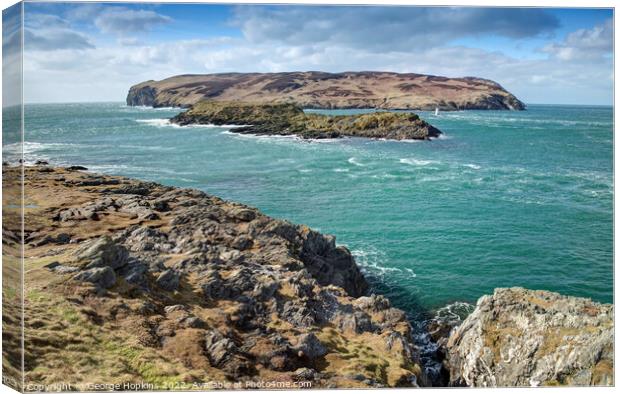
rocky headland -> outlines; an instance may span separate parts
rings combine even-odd
[[[153,183],[83,172],[80,167],[54,168],[43,165],[25,168],[25,357],[26,383],[51,384],[72,380],[76,384],[91,382],[150,382],[160,388],[201,389],[191,384],[206,382],[307,382],[313,387],[371,387],[427,385],[414,348],[411,327],[403,311],[393,308],[385,297],[367,294],[368,285],[347,247],[337,245],[333,236],[323,235],[307,227],[271,218],[250,207],[226,201],[197,190],[168,187]],[[4,179],[16,183],[5,185],[7,199],[12,192],[18,193],[19,167],[3,166]],[[19,219],[5,221],[4,238],[7,243],[19,242]]]
[[[243,101],[259,103],[292,103],[304,108],[327,109],[372,108],[385,109],[432,110],[436,108],[443,110],[485,109],[501,110],[524,110],[525,105],[496,82],[486,79],[471,77],[455,78],[409,73],[403,74],[391,72],[354,72],[332,73],[310,72],[255,73],[230,73],[174,76],[160,81],[146,81],[131,87],[126,98],[127,105],[162,107],[187,107],[203,100],[228,101]]]
[[[356,115],[329,115],[305,113],[301,107],[293,104],[265,104],[234,101],[202,101],[193,105],[187,110],[172,118],[171,122],[179,125],[202,124],[225,125],[243,125],[239,127],[231,128],[230,132],[259,135],[295,135],[305,139],[339,138],[345,136],[372,138],[381,138],[398,140],[409,139],[429,139],[440,135],[441,131],[421,119],[416,114],[401,112],[375,112]]]
[[[71,378],[73,385],[102,381],[111,383],[144,382],[154,385],[148,389],[204,390],[208,382],[241,383],[243,389],[257,382],[278,382],[288,387],[340,388],[428,386],[435,383],[458,386],[613,385],[613,306],[549,292],[499,288],[492,296],[482,296],[472,314],[460,325],[439,327],[432,333],[444,358],[446,381],[433,383],[425,373],[410,324],[404,312],[391,306],[385,296],[369,294],[369,286],[347,248],[336,244],[335,239],[304,226],[269,217],[254,208],[221,199],[197,190],[176,188],[126,178],[86,173],[84,167],[53,168],[44,164],[24,168],[24,230],[25,382],[32,384],[57,384]],[[20,167],[3,166],[4,194],[3,248],[17,248],[21,239],[20,210],[11,209],[11,201],[20,200]],[[19,346],[4,347],[6,360],[22,360]],[[9,330],[3,338],[7,344],[19,342],[19,332]],[[16,315],[6,312],[2,319],[20,318]]]

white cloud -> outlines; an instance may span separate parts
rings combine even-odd
[[[580,29],[567,35],[564,41],[557,43],[552,43],[544,47],[542,50],[562,60],[570,61],[574,60],[585,61],[599,61],[601,57],[609,56],[613,50],[613,27],[612,20],[608,19],[607,21],[590,29]]]
[[[269,72],[314,70],[331,72],[373,70],[424,73],[457,77],[476,76],[495,80],[526,102],[557,102],[610,103],[612,98],[612,70],[609,37],[612,22],[568,34],[562,41],[547,45],[542,51],[548,57],[536,59],[522,59],[499,52],[444,43],[433,45],[418,44],[414,45],[362,45],[347,38],[347,34],[321,37],[333,25],[331,19],[316,19],[300,26],[300,31],[306,31],[310,26],[319,32],[309,34],[312,39],[302,36],[277,38],[276,29],[259,27],[255,22],[242,25],[246,36],[242,38],[221,37],[151,43],[143,36],[124,34],[134,30],[145,31],[168,19],[151,11],[133,11],[122,17],[117,15],[121,7],[94,10],[99,28],[110,34],[98,34],[99,38],[116,38],[116,40],[97,40],[98,48],[92,50],[94,39],[68,28],[60,19],[56,27],[41,31],[39,46],[30,45],[25,60],[25,88],[27,101],[82,101],[123,100],[130,86],[143,80],[160,79],[180,74],[222,72]],[[521,31],[516,28],[502,28],[501,23],[496,25],[496,32],[505,29],[505,34],[539,34],[534,31]],[[474,13],[453,22],[463,27],[471,25]],[[43,53],[44,45],[54,49]],[[268,18],[263,21],[268,25],[273,21]],[[376,24],[366,28],[377,30]],[[439,27],[427,34],[435,34]],[[82,36],[71,36],[71,32]]]
[[[129,33],[143,32],[148,31],[159,25],[168,23],[172,21],[170,17],[162,15],[150,10],[133,10],[122,7],[111,7],[103,10],[95,19],[95,24],[102,32],[122,35]]]
[[[543,9],[474,8],[363,6],[344,7],[292,6],[274,6],[272,7],[237,7],[234,23],[241,28],[245,36],[250,42],[259,43],[270,41],[294,45],[316,43],[326,43],[367,49],[373,47],[376,51],[417,49],[421,46],[430,46],[444,44],[453,40],[481,34],[490,34],[514,38],[532,37],[552,31],[559,23],[556,18]]]

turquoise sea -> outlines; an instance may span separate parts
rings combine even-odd
[[[559,106],[530,105],[524,112],[488,111],[443,112],[437,116],[423,111],[420,115],[446,134],[433,141],[404,142],[358,139],[303,141],[295,138],[240,136],[219,127],[175,127],[165,121],[180,110],[127,107],[121,103],[26,105],[24,158],[28,164],[40,158],[59,165],[80,164],[96,172],[134,177],[176,186],[195,188],[260,208],[263,212],[336,235],[338,243],[348,246],[378,293],[385,294],[414,318],[456,302],[474,303],[481,295],[491,293],[495,287],[516,286],[557,291],[569,295],[586,296],[602,302],[613,302],[613,112],[611,107]],[[4,160],[17,161],[20,148],[5,134]],[[360,111],[321,111],[332,113],[348,113]]]

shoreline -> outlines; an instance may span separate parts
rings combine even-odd
[[[336,275],[336,286],[339,286],[344,293],[340,293],[331,287],[335,283],[320,273],[320,271],[311,271],[311,275],[322,288],[318,293],[314,290],[315,297],[325,297],[321,294],[330,293],[341,301],[352,306],[356,310],[356,305],[363,299],[372,299],[371,306],[367,306],[359,312],[373,316],[374,313],[382,312],[382,319],[385,319],[386,313],[391,316],[400,316],[391,321],[387,327],[385,321],[382,323],[384,328],[379,332],[374,331],[377,329],[361,328],[359,324],[362,324],[359,317],[352,320],[343,316],[348,314],[341,309],[335,321],[349,328],[349,324],[353,324],[353,330],[349,332],[347,343],[359,336],[366,337],[371,333],[386,335],[387,332],[398,332],[407,334],[402,339],[406,350],[405,353],[398,353],[393,357],[404,357],[418,366],[400,377],[407,375],[409,378],[405,379],[408,383],[399,378],[391,381],[374,381],[377,385],[439,385],[439,386],[463,384],[458,375],[463,368],[473,368],[460,365],[457,356],[462,351],[466,352],[470,350],[462,350],[454,343],[458,341],[454,337],[457,327],[463,337],[472,337],[471,331],[464,331],[460,327],[473,324],[467,323],[474,315],[480,315],[480,304],[482,300],[489,296],[482,297],[475,309],[464,322],[461,319],[454,319],[452,308],[465,308],[464,303],[452,303],[437,310],[437,316],[425,321],[412,321],[406,318],[406,312],[403,312],[389,306],[389,301],[382,296],[367,297],[366,289],[369,288],[357,265],[347,248],[335,244],[335,238],[317,233],[305,226],[295,226],[288,222],[265,216],[256,209],[220,199],[196,190],[163,186],[152,182],[144,182],[123,177],[99,175],[77,166],[72,168],[51,168],[44,165],[47,163],[41,163],[37,166],[25,166],[26,180],[32,182],[38,179],[58,191],[53,194],[57,200],[64,193],[75,194],[77,192],[80,197],[76,199],[80,204],[64,202],[60,211],[52,209],[48,202],[45,202],[45,212],[58,212],[51,218],[52,228],[69,229],[65,226],[77,227],[87,231],[80,231],[80,237],[74,239],[71,234],[61,233],[57,234],[59,230],[53,230],[47,233],[39,231],[27,231],[28,242],[26,249],[29,260],[34,259],[35,272],[51,272],[46,275],[59,276],[64,278],[63,283],[71,288],[75,286],[76,291],[91,298],[94,294],[97,297],[109,298],[112,294],[124,300],[129,294],[149,294],[149,297],[159,298],[162,294],[156,294],[162,290],[155,290],[163,285],[158,282],[157,276],[171,276],[173,284],[177,289],[168,289],[163,291],[163,298],[159,302],[168,298],[167,291],[176,291],[182,284],[184,275],[195,275],[198,272],[198,276],[201,277],[201,266],[194,266],[195,263],[189,263],[188,259],[183,264],[175,258],[174,261],[178,262],[172,266],[157,265],[162,263],[150,263],[155,273],[150,274],[150,268],[129,268],[129,277],[127,276],[127,261],[123,267],[115,268],[112,272],[115,273],[115,283],[107,284],[101,282],[100,278],[91,282],[87,279],[77,281],[84,283],[81,285],[75,282],[76,278],[66,277],[65,271],[73,275],[77,272],[83,277],[91,274],[84,273],[89,270],[83,266],[81,269],[73,256],[77,245],[78,250],[84,249],[83,244],[90,245],[102,242],[101,234],[109,234],[112,241],[105,241],[106,247],[120,248],[129,252],[129,256],[148,262],[150,259],[161,260],[161,255],[170,252],[170,249],[155,249],[159,251],[153,253],[153,247],[162,242],[162,230],[172,231],[178,225],[166,225],[166,216],[173,223],[184,215],[176,212],[174,207],[167,202],[154,205],[152,202],[146,203],[146,201],[153,201],[152,198],[163,192],[163,195],[171,194],[177,196],[186,196],[190,201],[198,201],[205,198],[208,204],[230,206],[233,211],[244,210],[253,212],[251,223],[256,217],[265,217],[268,223],[279,223],[276,227],[283,225],[291,231],[295,228],[304,235],[296,235],[312,239],[313,253],[320,253],[322,260],[335,253],[339,256],[334,262],[341,261],[336,265],[345,270]],[[586,308],[610,308],[610,307],[577,297],[559,296],[557,295],[552,297],[560,297],[557,303],[561,307],[564,302],[575,303],[578,302],[588,306]],[[140,233],[140,239],[131,239],[137,230],[135,225],[152,229],[155,233]],[[36,200],[27,206],[28,213],[36,212],[44,207],[38,204]],[[220,277],[216,283],[220,283],[214,287],[210,285],[210,290],[217,293],[220,286],[226,286],[226,279]],[[53,250],[52,256],[60,256],[58,265],[49,264],[49,259],[45,257]],[[252,259],[253,257],[244,257],[239,261],[239,254],[231,253],[235,266],[249,258]],[[248,276],[244,280],[252,280],[262,269],[258,271],[245,271]],[[247,256],[252,256],[257,253],[253,247],[243,246],[241,251],[245,256],[244,250],[252,252]],[[310,327],[309,333],[319,331],[322,324],[307,326]],[[128,289],[118,290],[119,280],[130,285]],[[354,379],[342,387],[358,387],[356,384],[360,382]],[[304,260],[304,252],[299,255],[303,266],[316,260]],[[595,384],[605,384],[607,377],[598,376]],[[3,166],[3,172],[11,172],[20,167]],[[102,222],[109,223],[103,226],[113,226],[107,232],[101,233]],[[287,278],[290,267],[278,273]],[[550,292],[532,292],[533,294],[543,294],[544,297],[551,297],[545,294],[556,294]],[[280,229],[271,234],[280,234],[286,240],[290,238],[284,233],[279,233]],[[439,316],[439,311],[447,309],[446,316]],[[112,217],[119,215],[122,221],[112,220]],[[37,250],[49,251],[39,256]],[[267,252],[270,257],[273,254],[266,249],[265,252],[257,252],[260,254]],[[187,225],[195,227],[191,218]],[[37,259],[48,264],[42,265],[36,262]],[[327,337],[319,336],[321,344]],[[182,242],[192,242],[193,236]],[[317,246],[315,244],[319,240],[319,248],[322,252],[316,250]],[[510,321],[510,314],[505,317],[506,321]],[[89,288],[88,281],[96,287]],[[447,370],[453,370],[451,375],[447,375]],[[122,190],[119,195],[115,190]],[[472,312],[468,305],[467,312]],[[372,326],[373,317],[369,318]],[[328,351],[335,351],[327,346]],[[470,379],[467,384],[474,384]],[[203,245],[203,241],[195,245]],[[203,323],[195,323],[203,327]],[[222,241],[216,241],[216,246]],[[343,261],[348,261],[343,267]],[[50,245],[57,245],[49,249]],[[384,306],[379,307],[377,302]],[[367,382],[372,383],[374,378]],[[300,242],[291,240],[287,242]],[[482,371],[476,373],[483,375]],[[174,243],[169,248],[174,248]],[[89,231],[95,231],[89,235]],[[240,283],[234,286],[242,286]],[[199,318],[198,313],[194,317]],[[611,312],[613,317],[613,306]],[[480,379],[487,379],[481,376]],[[157,233],[157,237],[152,238]],[[218,268],[216,272],[223,268]],[[259,302],[269,302],[265,300]],[[509,346],[519,346],[514,344]],[[155,199],[161,200],[161,197]],[[87,230],[92,227],[93,230]],[[167,237],[170,240],[170,234]],[[227,299],[228,295],[223,297]]]

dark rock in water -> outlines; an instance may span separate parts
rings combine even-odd
[[[80,272],[74,276],[74,280],[88,282],[92,283],[101,288],[106,289],[110,288],[115,284],[116,280],[116,275],[114,271],[110,266],[103,267],[91,268]]]
[[[37,160],[35,163],[35,165],[49,165],[49,162],[44,160]]]
[[[180,278],[179,274],[174,271],[169,269],[161,273],[156,280],[157,285],[161,288],[167,291],[173,291],[177,289],[179,285]]]
[[[87,168],[82,166],[76,165],[74,166],[72,166],[66,167],[66,170],[71,171],[84,171],[88,170]]]

